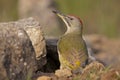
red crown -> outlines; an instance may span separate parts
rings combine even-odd
[[[70,13],[70,16],[74,16],[75,18],[79,19],[80,22],[83,27],[83,22],[82,21],[78,16],[72,15]]]

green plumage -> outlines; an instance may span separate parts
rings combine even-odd
[[[82,66],[80,65],[83,63],[85,63],[85,61],[86,61],[88,56],[87,53],[88,53],[87,50],[86,45],[81,35],[82,34],[78,34],[81,32],[77,33],[69,33],[62,36],[59,41],[58,44],[59,58],[62,69],[63,68],[76,69]]]
[[[82,22],[78,17],[67,15],[65,15],[57,11],[52,11],[56,14],[61,18],[66,25],[67,29],[64,35],[59,39],[57,47],[59,56],[60,64],[60,68],[63,69],[69,69],[73,71],[74,72],[75,70],[75,72],[81,69],[82,68],[82,64],[84,64],[88,58],[88,53],[86,45],[82,37],[82,33],[83,27],[81,26],[83,26]]]

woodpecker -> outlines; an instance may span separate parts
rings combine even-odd
[[[85,41],[84,40],[82,36],[83,28],[83,24],[81,20],[80,19],[80,18],[73,16],[69,15],[65,15],[57,11],[52,11],[56,14],[63,20],[66,25],[67,29],[65,33],[61,36],[61,39],[60,37],[57,44],[57,48],[59,57],[60,65],[60,69],[68,69],[74,72],[74,71],[78,71],[84,66],[88,59],[88,52]]]

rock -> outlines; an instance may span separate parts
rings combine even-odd
[[[37,66],[35,58],[35,52],[30,39],[25,30],[21,28],[13,26],[13,24],[1,23],[0,26],[0,80],[25,80],[30,79],[36,70],[37,68]]]
[[[54,37],[58,37],[62,35],[65,31],[65,29],[66,31],[65,26],[63,22],[59,17],[58,19],[58,16],[51,11],[53,10],[57,7],[55,2],[53,1],[55,0],[19,0],[18,4],[20,5],[18,6],[19,14],[20,18],[33,17],[37,19],[41,25],[44,33],[45,34],[45,38]]]
[[[100,76],[105,68],[104,65],[96,61],[93,62],[85,67],[83,70],[83,73],[80,75],[80,79],[83,80],[88,79],[92,80],[96,80],[100,78]]]
[[[3,76],[4,79],[8,74],[8,78],[11,78],[11,74],[15,79],[13,80],[17,80],[16,78],[20,77],[20,80],[25,80],[27,74],[27,70],[30,76],[34,70],[35,72],[37,67],[37,69],[38,69],[42,67],[46,64],[46,46],[45,41],[43,35],[41,31],[41,28],[39,22],[38,22],[32,18],[27,18],[29,19],[23,19],[18,21],[5,23],[0,23],[0,40],[1,44],[0,47],[1,47],[0,51],[1,59],[0,64],[1,62],[0,70],[4,73],[0,73],[0,76]],[[9,55],[7,54],[11,54],[15,55],[9,58]],[[33,66],[33,64],[35,66],[35,70]],[[5,50],[8,51],[10,52],[5,52]],[[14,72],[9,72],[12,70]],[[26,69],[26,73],[25,71],[24,69]],[[1,78],[3,77],[0,78],[3,80],[5,80]],[[8,57],[8,59],[5,58]],[[5,63],[5,64],[3,63],[4,61]],[[27,66],[28,70],[26,68]],[[23,72],[21,71],[22,69],[23,71]],[[21,62],[18,61],[20,60]],[[25,68],[23,67],[26,66]],[[7,67],[5,66],[7,65]],[[5,54],[7,55],[4,55]],[[15,62],[16,61],[18,62]],[[6,63],[7,61],[7,64]],[[16,76],[18,77],[15,77]],[[22,76],[24,77],[21,77]]]
[[[104,65],[96,61],[95,61],[91,63],[84,68],[83,73],[89,72],[94,69],[97,71],[103,70],[105,67]]]
[[[52,80],[52,78],[47,76],[40,76],[42,77],[38,77],[37,80]]]
[[[16,27],[24,28],[25,32],[26,31],[32,42],[32,44],[35,50],[36,56],[36,60],[37,58],[39,68],[40,68],[44,65],[46,64],[46,47],[45,40],[43,36],[43,34],[41,30],[41,27],[38,21],[37,21],[33,18],[31,16],[31,18],[19,20],[19,21],[15,23]]]
[[[33,47],[35,51],[36,57],[36,59],[38,63],[39,68],[40,68],[44,65],[46,64],[46,46],[45,42],[41,29],[41,27],[38,21],[37,21],[31,17],[32,18],[23,19],[15,22],[1,23],[1,25],[10,26],[18,27],[24,29],[28,35],[32,43]]]
[[[56,70],[55,73],[56,76],[61,77],[71,77],[72,76],[72,72],[70,70],[66,69],[59,69],[61,70]]]

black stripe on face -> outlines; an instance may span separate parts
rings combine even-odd
[[[69,27],[71,27],[70,20],[71,20],[70,17],[66,16],[65,15],[65,20],[67,23]]]

